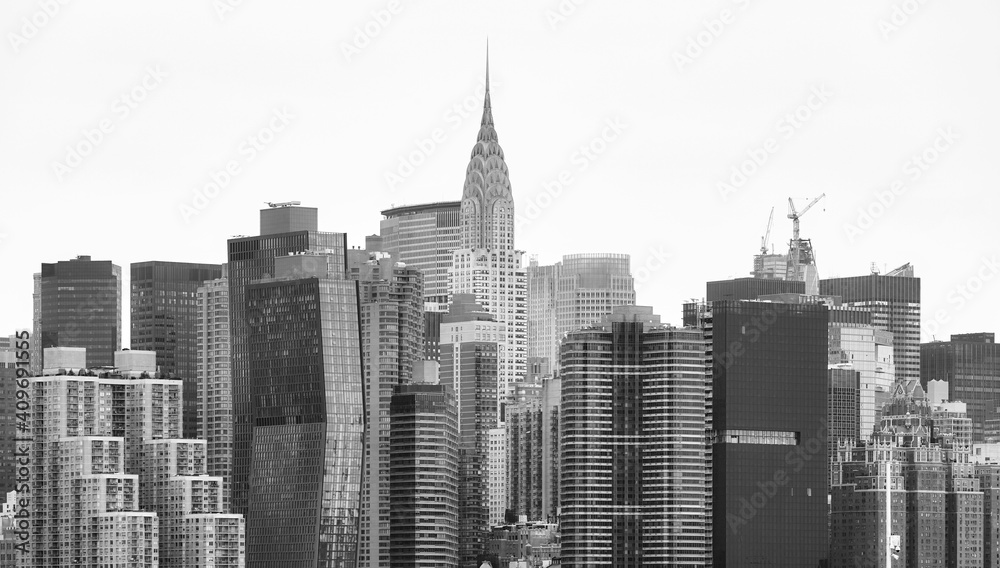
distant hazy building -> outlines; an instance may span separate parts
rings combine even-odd
[[[634,280],[630,271],[630,258],[628,254],[600,253],[564,255],[561,262],[548,266],[540,266],[533,260],[528,266],[529,309],[529,357],[543,357],[548,359],[550,369],[557,370],[559,363],[559,342],[567,333],[601,321],[618,305],[635,305]]]
[[[828,371],[829,378],[828,415],[829,430],[828,435],[828,458],[831,464],[834,463],[838,445],[847,444],[856,444],[861,438],[860,427],[859,396],[860,372],[850,368],[839,368],[831,367]]]
[[[927,389],[931,381],[939,380],[948,382],[951,399],[966,402],[969,416],[972,420],[973,440],[977,442],[984,441],[991,422],[996,423],[1000,416],[1000,344],[995,343],[993,333],[953,334],[949,340],[920,344],[920,382]]]
[[[461,202],[452,201],[395,207],[382,211],[383,218],[380,223],[380,251],[390,254],[398,261],[421,271],[424,276],[424,297],[426,302],[447,304],[448,291],[448,272],[452,262],[452,252],[459,248],[459,214]]]
[[[223,477],[223,509],[230,512],[231,478],[233,443],[233,417],[231,361],[230,356],[229,282],[223,264],[223,277],[205,282],[196,290],[197,332],[198,426],[197,438],[205,440],[207,444],[206,457],[208,475]]]
[[[829,364],[834,365],[848,366],[859,373],[859,434],[862,439],[868,437],[878,423],[879,411],[890,395],[895,381],[895,367],[893,357],[893,339],[891,334],[869,325],[831,322],[829,328]]]
[[[709,379],[706,364],[706,342],[702,330],[665,327],[649,307],[619,306],[604,322],[568,334],[562,344],[561,460],[561,563],[568,567],[603,566],[706,566],[712,561],[711,528],[705,516],[710,507],[709,457],[705,441]]]
[[[473,563],[484,548],[489,527],[502,521],[504,510],[491,507],[496,503],[506,501],[506,485],[490,486],[490,474],[505,464],[490,463],[490,459],[498,457],[491,453],[491,442],[500,419],[498,361],[500,346],[505,339],[506,325],[497,321],[477,303],[472,294],[456,294],[453,298],[450,311],[442,323],[440,382],[456,394],[459,444],[459,552],[462,565]]]
[[[199,383],[198,376],[197,289],[206,281],[221,278],[221,265],[175,262],[150,261],[131,264],[130,294],[131,302],[130,339],[132,349],[156,351],[156,365],[159,371],[176,375],[184,381],[184,438],[194,438],[198,436],[200,412],[198,401]]]
[[[455,399],[446,385],[409,384],[399,386],[392,397],[390,415],[390,502],[391,566],[402,568],[459,567],[459,469],[458,426]]]
[[[41,349],[48,347],[79,347],[87,349],[87,368],[113,365],[113,353],[121,348],[122,303],[121,268],[109,261],[93,261],[90,256],[79,256],[71,260],[42,264],[37,283],[38,305],[35,316],[33,337]]]
[[[248,564],[255,566],[354,566],[358,555],[360,494],[365,450],[363,437],[366,426],[358,283],[347,279],[344,248],[273,257],[273,276],[249,282],[241,293],[244,304],[246,361],[253,443],[250,458],[247,528]],[[235,305],[233,280],[235,268],[230,263],[231,307]],[[306,231],[297,234],[311,238],[319,235]],[[291,235],[286,233],[272,240],[278,241]]]
[[[914,277],[913,267],[907,264],[885,275],[877,274],[820,280],[820,294],[840,296],[845,305],[867,309],[872,313],[872,325],[879,329],[892,333],[896,379],[920,379],[920,278]]]

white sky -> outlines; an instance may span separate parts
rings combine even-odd
[[[268,2],[245,0],[220,16],[219,8],[240,0],[59,2],[8,1],[0,28],[0,186],[3,192],[0,246],[6,276],[0,284],[0,329],[31,328],[32,275],[40,265],[84,254],[120,264],[127,279],[129,263],[149,260],[224,262],[227,237],[258,232],[258,210],[268,201],[298,200],[320,209],[320,230],[347,232],[352,246],[378,230],[380,210],[396,205],[459,199],[481,112],[486,38],[490,41],[493,110],[520,216],[540,202],[540,211],[517,229],[516,245],[546,264],[580,251],[631,253],[640,304],[653,305],[666,321],[679,323],[682,300],[704,295],[705,281],[748,275],[772,206],[776,209],[772,241],[779,250],[787,247],[792,222],[785,218],[789,196],[801,207],[823,192],[827,196],[802,218],[802,236],[813,239],[821,277],[865,275],[873,261],[885,270],[911,261],[922,279],[924,340],[961,332],[997,331],[1000,297],[996,156],[1000,153],[1000,4],[984,0],[959,2],[847,1],[832,4],[795,1],[520,1]],[[232,160],[239,169],[228,185],[187,220],[180,210]],[[723,197],[718,187],[756,148],[767,159],[740,187]],[[108,131],[82,161],[57,175],[53,163],[67,164],[67,145],[87,149],[86,132],[103,123]],[[426,138],[434,146],[399,184],[385,180]],[[270,124],[282,130],[253,152],[243,143]],[[901,194],[881,210],[874,194],[901,180]],[[561,175],[570,182],[556,198],[538,197]],[[861,208],[871,208],[876,217],[849,236]],[[700,36],[703,47],[682,64],[677,56]],[[935,161],[923,170],[909,160],[926,152]],[[587,144],[601,152],[590,159],[577,152]],[[276,109],[287,109],[287,126],[272,118]],[[781,118],[799,109],[798,127]],[[452,107],[469,102],[466,119]]]

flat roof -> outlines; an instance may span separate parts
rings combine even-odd
[[[405,205],[395,207],[381,211],[382,216],[391,217],[428,211],[452,209],[459,210],[461,205],[461,201],[443,201],[423,204]]]

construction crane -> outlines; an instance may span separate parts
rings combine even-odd
[[[761,240],[761,254],[764,255],[768,254],[768,249],[767,244],[772,227],[773,219],[774,208],[772,207],[769,218],[765,234]]]
[[[786,217],[793,220],[792,258],[793,270],[792,280],[796,281],[800,281],[800,269],[799,262],[800,248],[799,235],[800,225],[799,221],[802,216],[819,201],[825,196],[825,192],[811,202],[801,211],[796,211],[792,197],[788,198],[789,212]]]

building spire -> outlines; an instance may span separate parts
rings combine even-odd
[[[487,37],[486,60],[486,73],[485,92],[484,109],[481,126],[493,125],[493,120],[491,107],[489,75],[489,45]]]

